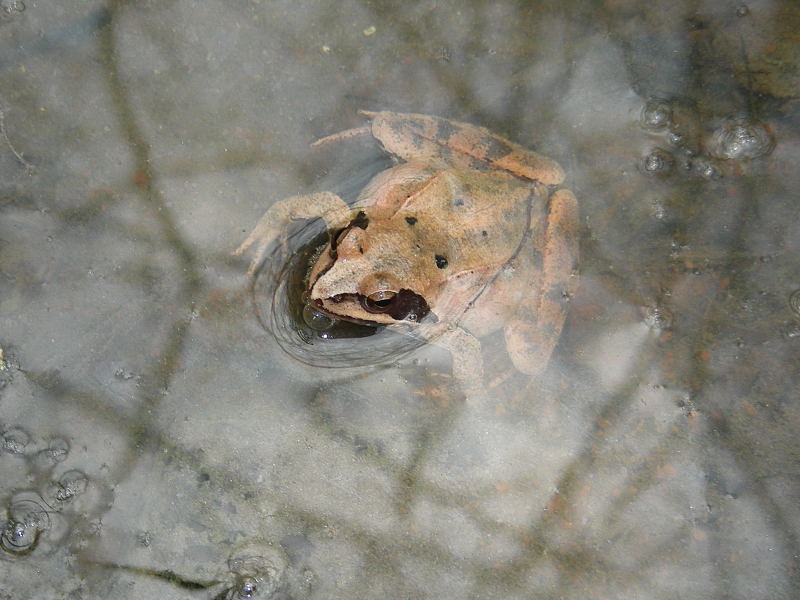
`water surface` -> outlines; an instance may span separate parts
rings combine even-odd
[[[0,598],[710,598],[774,599],[798,597],[798,372],[800,341],[800,217],[798,206],[798,5],[792,1],[618,2],[133,2],[1,0],[0,5],[0,396]],[[378,367],[320,368],[294,361],[257,322],[247,293],[246,260],[230,256],[271,202],[325,188],[352,195],[384,158],[354,159],[343,149],[324,154],[308,149],[314,139],[360,124],[358,109],[427,113],[475,123],[559,160],[581,207],[581,284],[547,373],[532,382],[513,370],[499,335],[483,341],[489,401],[467,404],[453,383],[448,353],[432,345]]]

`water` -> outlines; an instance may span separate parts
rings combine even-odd
[[[800,339],[796,32],[800,9],[794,1],[716,2],[446,2],[390,3],[248,2],[0,2],[0,598],[699,598],[786,599],[798,596],[798,359]],[[467,403],[452,378],[449,352],[431,345],[380,362],[344,360],[373,338],[352,338],[331,369],[296,360],[260,326],[248,292],[245,260],[230,255],[272,201],[327,189],[353,199],[371,175],[388,164],[375,146],[309,149],[313,140],[362,124],[357,109],[427,113],[475,123],[558,160],[581,207],[581,287],[570,301],[566,324],[546,373],[531,381],[512,366],[500,334],[483,339],[487,400]]]

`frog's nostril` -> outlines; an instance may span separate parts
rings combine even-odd
[[[366,232],[357,226],[352,228],[346,229],[339,234],[336,240],[336,253],[339,258],[345,259],[363,255],[368,247],[368,241]]]

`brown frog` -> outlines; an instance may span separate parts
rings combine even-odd
[[[362,112],[370,122],[363,127],[336,134],[317,143],[325,143],[360,134],[372,134],[400,163],[372,178],[352,207],[330,191],[292,197],[273,204],[235,253],[257,247],[248,273],[255,277],[271,244],[282,237],[293,220],[323,218],[332,238],[309,271],[306,296],[310,307],[333,318],[364,324],[382,324],[448,348],[453,358],[453,373],[469,395],[480,392],[484,382],[479,338],[502,329],[508,354],[517,370],[532,376],[544,370],[564,324],[566,302],[578,286],[577,200],[568,189],[550,190],[562,182],[565,174],[556,162],[498,136],[481,127],[431,116],[385,112]]]

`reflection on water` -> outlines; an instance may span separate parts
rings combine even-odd
[[[540,3],[196,3],[176,0],[158,4],[0,1],[0,598],[180,598],[595,597],[788,598],[797,596],[797,380],[800,282],[797,190],[797,31],[800,9],[794,2]],[[320,368],[292,359],[261,327],[253,312],[243,262],[230,255],[270,203],[295,194],[328,189],[350,199],[367,181],[362,164],[340,149],[323,156],[307,147],[314,139],[358,125],[357,109],[427,113],[475,123],[559,160],[581,208],[581,283],[547,372],[532,380],[511,366],[500,334],[482,338],[487,399],[466,404],[453,383],[449,353],[429,344],[381,365]],[[336,359],[358,352],[354,338]]]

